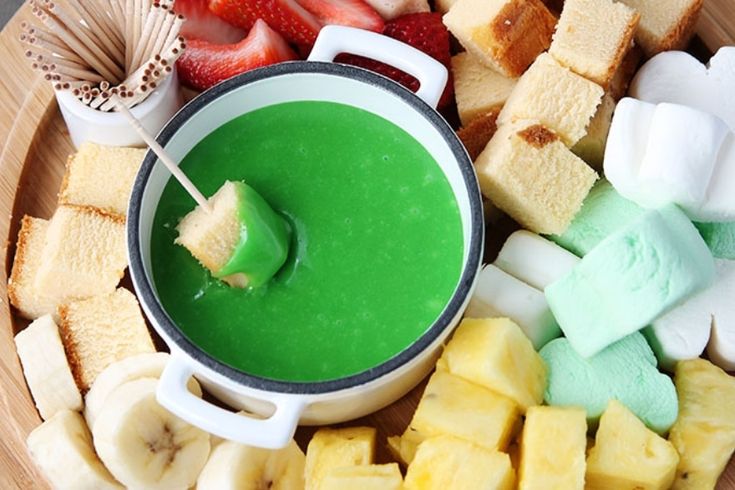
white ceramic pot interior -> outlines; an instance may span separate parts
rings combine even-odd
[[[241,115],[263,107],[286,102],[307,100],[336,102],[357,107],[378,115],[402,128],[424,146],[441,168],[451,186],[460,211],[464,239],[463,270],[466,266],[470,250],[470,241],[472,226],[472,216],[467,184],[464,180],[456,158],[444,137],[422,114],[400,97],[380,87],[349,78],[323,73],[290,73],[256,81],[236,88],[213,100],[182,125],[165,146],[175,161],[181,161],[194,146],[215,129]],[[155,291],[155,283],[151,274],[150,242],[152,225],[157,204],[170,175],[163,165],[158,161],[151,173],[142,197],[139,229],[140,247],[145,272]]]

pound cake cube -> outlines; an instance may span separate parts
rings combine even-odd
[[[550,46],[556,19],[540,0],[457,0],[443,19],[445,25],[464,47],[468,51],[489,67],[508,77],[515,78],[521,75],[537,56]]]
[[[109,214],[89,206],[74,206],[62,205],[57,209],[48,226],[42,262],[37,272],[34,285],[42,295],[57,298],[59,303],[72,299],[77,299],[114,292],[127,267],[127,254],[124,218],[118,215]]]
[[[471,160],[474,162],[484,149],[492,138],[497,130],[496,120],[500,110],[494,110],[485,114],[473,118],[471,122],[457,131],[457,135],[462,142]]]
[[[324,478],[332,469],[351,466],[366,466],[374,463],[376,431],[373,427],[349,427],[351,428],[332,429],[326,428],[318,430],[314,435],[308,445],[307,449],[305,467],[305,490],[315,490],[320,489]]]
[[[548,53],[541,54],[525,74],[519,79],[498,118],[498,126],[521,120],[534,120],[557,133],[567,146],[574,146],[586,133],[586,129],[598,106],[604,93],[603,88],[562,66]]]
[[[611,400],[601,418],[594,446],[589,452],[586,474],[586,489],[591,490],[624,489],[639,489],[662,490],[669,489],[674,481],[675,473],[679,457],[673,445],[668,441],[649,429],[629,410],[617,400]]]
[[[522,434],[518,490],[584,490],[586,462],[586,437],[587,427],[585,410],[577,407],[564,408],[560,407],[539,406],[530,408],[527,412]]]
[[[451,435],[490,449],[505,450],[510,440],[514,428],[520,417],[518,406],[510,399],[488,389],[442,370],[437,370],[430,378],[408,429],[412,434],[411,440],[421,442],[428,438],[441,435]]]
[[[622,2],[640,13],[640,20],[636,35],[636,41],[642,48],[647,57],[651,57],[661,52],[671,50],[684,50],[694,33],[704,0],[671,0],[664,2],[657,0],[621,0]]]
[[[83,392],[87,391],[99,373],[112,363],[133,355],[155,351],[153,343],[135,296],[123,287],[111,293],[65,304],[59,307],[59,329],[71,368],[78,386]]]
[[[607,88],[627,52],[630,48],[640,15],[634,10],[623,4],[607,0],[566,0],[557,26],[549,52],[560,64],[603,87]]]
[[[586,135],[579,140],[571,149],[573,153],[577,155],[594,169],[602,171],[604,155],[608,134],[611,126],[613,114],[616,106],[614,99],[608,94],[606,94],[589,124]]]
[[[519,405],[523,414],[531,406],[538,405],[542,402],[546,385],[547,372],[545,363],[521,329],[507,318],[478,319],[465,318],[458,327],[437,364],[437,368],[481,385],[509,398]]]
[[[507,454],[487,449],[451,436],[439,436],[427,440],[419,446],[414,461],[409,465],[404,484],[404,490],[437,490],[460,489],[513,490],[515,483],[515,473],[511,464],[510,458]]]
[[[59,203],[95,207],[107,212],[125,216],[127,211],[128,202],[136,175],[147,150],[134,148],[105,146],[87,142],[81,145],[76,154],[70,157],[68,161],[59,196]]]
[[[325,476],[321,483],[320,490],[343,490],[347,489],[372,490],[401,490],[403,483],[403,479],[397,463],[377,465],[375,464],[360,466],[348,466],[331,469]]]
[[[17,308],[22,317],[32,320],[47,314],[56,314],[57,301],[53,297],[42,294],[35,286],[35,278],[41,265],[49,221],[25,215],[21,221],[21,226],[18,236],[15,256],[7,290],[10,303]]]
[[[597,178],[597,174],[562,143],[554,132],[537,123],[526,121],[521,121],[514,124],[502,125],[475,162],[476,168],[483,194],[499,208],[508,214],[526,228],[539,234],[562,234],[581,207],[584,200]]]
[[[500,110],[509,96],[516,83],[516,79],[507,77],[485,66],[475,57],[466,51],[451,57],[451,63],[457,107],[461,123],[465,126],[481,115]]]

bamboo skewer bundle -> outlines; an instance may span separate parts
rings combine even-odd
[[[97,110],[108,112],[116,107],[114,96],[129,109],[144,101],[173,69],[174,64],[185,48],[185,42],[179,31],[185,19],[173,11],[173,0],[30,0],[29,4],[40,25],[23,24],[20,39],[27,47],[25,54],[29,59],[33,68],[43,73],[45,79],[53,83],[55,90],[69,91],[82,102]]]

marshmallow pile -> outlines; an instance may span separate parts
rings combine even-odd
[[[470,317],[505,316],[519,324],[546,362],[550,376],[544,400],[551,405],[583,406],[594,425],[610,399],[620,400],[654,431],[664,434],[675,421],[678,409],[676,393],[670,377],[659,373],[657,366],[673,372],[677,362],[697,358],[706,352],[711,361],[726,370],[735,371],[735,188],[735,99],[730,95],[735,83],[735,47],[722,48],[706,66],[683,52],[664,52],[649,60],[634,78],[629,96],[618,103],[611,123],[603,165],[605,177],[595,184],[565,233],[545,237],[526,231],[517,231],[508,238],[494,263],[484,266],[466,314]]]

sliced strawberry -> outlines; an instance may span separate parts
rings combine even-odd
[[[381,32],[384,27],[384,20],[371,6],[361,0],[297,0],[299,4],[315,16],[323,25],[335,24],[360,28],[377,32]]]
[[[296,59],[296,55],[283,38],[262,20],[257,20],[246,38],[236,44],[222,45],[194,39],[188,42],[184,53],[177,62],[178,73],[183,83],[195,89],[204,90],[226,79],[255,68],[289,60]]]
[[[186,17],[186,20],[182,26],[180,32],[187,40],[194,39],[198,39],[207,41],[218,44],[226,44],[239,42],[245,37],[246,31],[240,28],[234,26],[226,22],[211,12],[208,7],[208,0],[176,0],[174,6],[174,11]]]
[[[437,13],[416,13],[404,15],[386,23],[383,34],[408,44],[418,49],[444,64],[450,71],[450,47],[449,34],[441,19],[441,15]],[[377,72],[398,82],[413,91],[417,90],[419,86],[418,80],[402,71],[388,65],[366,58],[349,54],[341,54],[336,58],[337,62],[351,64]],[[446,107],[452,102],[453,92],[453,86],[451,77],[438,105],[441,110]]]
[[[257,19],[262,19],[289,41],[298,44],[313,44],[320,29],[321,25],[314,16],[298,4],[296,0],[210,0],[209,8],[214,13],[234,25],[247,29],[254,24]]]

